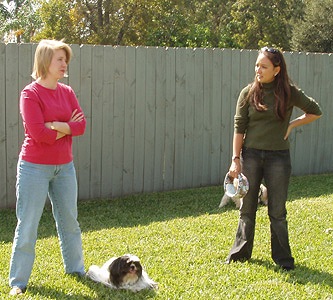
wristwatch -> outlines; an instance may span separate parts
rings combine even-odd
[[[53,123],[52,121],[50,128],[53,130],[55,130],[55,128],[53,124]]]

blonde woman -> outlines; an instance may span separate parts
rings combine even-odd
[[[20,112],[22,117],[25,134],[25,138],[20,151],[17,168],[16,194],[17,198],[16,209],[17,221],[10,263],[9,283],[11,287],[10,295],[18,295],[25,292],[32,269],[35,257],[35,246],[37,238],[37,231],[47,195],[49,196],[59,238],[65,271],[67,273],[84,274],[84,266],[82,249],[81,232],[77,218],[77,183],[72,151],[72,137],[82,135],[86,126],[86,120],[72,88],[57,81],[67,75],[67,68],[72,55],[71,48],[62,41],[50,40],[42,40],[36,48],[32,77],[36,80],[22,90],[20,100]]]

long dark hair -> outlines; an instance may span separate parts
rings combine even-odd
[[[274,110],[277,117],[282,120],[285,118],[286,113],[288,104],[290,100],[290,89],[291,81],[288,75],[285,60],[281,51],[277,49],[265,47],[260,50],[258,55],[263,54],[270,60],[275,67],[280,66],[280,71],[275,77],[275,89],[274,93],[275,97],[275,106]],[[248,94],[245,100],[255,107],[256,111],[263,111],[267,110],[267,108],[263,101],[264,94],[263,93],[262,85],[255,76],[254,81],[249,85],[251,86]]]

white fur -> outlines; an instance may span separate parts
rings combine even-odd
[[[227,205],[231,200],[235,203],[236,207],[237,208],[239,209],[242,203],[243,199],[238,197],[234,197],[232,198],[224,194],[219,205],[219,208],[221,208]],[[267,205],[268,204],[267,189],[262,183],[260,186],[260,189],[258,197],[258,203],[263,203],[261,204]]]
[[[157,289],[158,284],[151,279],[143,268],[142,272],[142,276],[136,281],[134,282],[122,283],[118,288],[109,281],[110,274],[108,269],[110,265],[117,257],[113,257],[104,263],[102,267],[95,265],[90,266],[88,271],[85,275],[94,281],[101,283],[112,289],[125,289],[130,290],[134,292],[137,292],[143,289]],[[132,260],[141,262],[138,257],[130,254]]]

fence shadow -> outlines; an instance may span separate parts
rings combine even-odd
[[[221,209],[218,208],[223,192],[223,186],[212,186],[199,188],[156,193],[151,193],[132,195],[125,197],[113,199],[103,199],[91,201],[80,201],[78,206],[79,210],[79,221],[83,232],[99,230],[107,228],[134,227],[139,225],[143,226],[155,222],[160,222],[178,218],[194,217],[205,214],[223,213],[229,210],[235,210],[234,203],[230,203],[225,207]],[[305,197],[317,197],[330,192],[330,188],[333,184],[333,175],[316,175],[312,176],[293,177],[290,184],[289,201],[293,201]],[[16,222],[15,210],[6,210],[0,211],[0,241],[5,242],[11,242],[13,238]],[[38,236],[40,238],[48,237],[57,234],[50,206],[46,205],[45,209],[40,222]]]
[[[134,227],[140,225],[146,225],[152,222],[164,221],[176,218],[183,218],[191,216],[198,216],[204,214],[219,213],[223,212],[218,207],[222,193],[222,188],[219,186],[214,186],[194,189],[133,195],[115,199],[105,199],[86,201],[80,201],[78,205],[79,213],[79,221],[82,232],[93,231],[107,228]],[[13,237],[16,224],[15,210],[6,210],[0,211],[0,241],[5,242],[12,242]],[[45,238],[57,234],[50,205],[46,205],[39,225],[38,234],[38,238]]]

